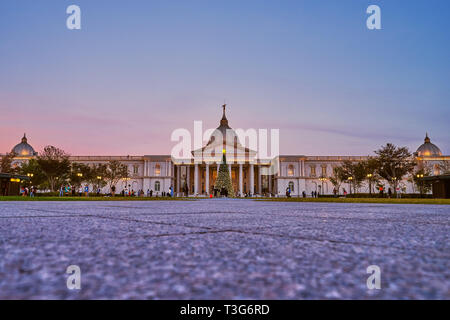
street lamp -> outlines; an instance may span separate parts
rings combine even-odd
[[[30,179],[29,178],[28,182],[31,187],[32,181],[31,182],[32,178],[34,175],[33,173],[27,173],[27,175]]]
[[[77,173],[78,178],[79,177],[83,177],[83,174],[81,173]]]
[[[369,173],[368,175],[367,173],[367,177],[369,181],[369,193],[371,196],[372,192],[371,185],[373,174]]]
[[[423,182],[422,178],[424,177],[424,174],[417,174],[416,177],[417,177],[419,181],[420,197],[424,196],[423,195]]]
[[[351,183],[353,179],[353,176],[352,178],[351,176],[346,179],[348,180],[350,195],[352,192],[350,191],[352,191],[351,187]]]
[[[324,182],[328,179],[324,177],[320,177],[319,179],[321,182],[321,193],[323,196],[324,192]]]

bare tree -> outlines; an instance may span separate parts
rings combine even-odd
[[[108,163],[108,166],[106,170],[105,179],[108,183],[111,192],[114,196],[114,191],[113,186],[115,189],[115,185],[122,179],[128,177],[128,167],[125,165],[116,160],[113,160]]]
[[[439,163],[439,167],[441,174],[450,174],[450,161],[443,160]]]
[[[0,158],[1,159],[0,172],[7,173],[12,173],[16,170],[15,169],[12,165],[13,160],[16,156],[16,153],[12,152],[4,155]]]
[[[341,185],[347,177],[346,173],[343,169],[342,167],[336,167],[334,168],[333,169],[333,174],[329,179],[332,184],[339,194],[339,190]]]

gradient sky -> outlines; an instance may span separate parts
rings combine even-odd
[[[0,8],[0,153],[9,152],[25,132],[37,152],[50,143],[74,155],[124,155],[169,154],[174,143],[170,141],[170,133],[177,128],[193,129],[193,120],[203,120],[206,127],[217,127],[221,114],[220,105],[227,99],[229,124],[234,128],[280,128],[281,154],[330,155],[366,155],[387,142],[408,146],[413,152],[422,143],[426,130],[445,155],[450,153],[450,87],[450,0],[422,0],[369,1],[357,0],[291,0],[231,0],[133,1],[105,0],[1,0]],[[382,12],[382,30],[372,32],[366,28],[366,8],[371,4],[380,5]],[[66,7],[71,4],[80,5],[82,12],[82,30],[72,31],[66,28]]]

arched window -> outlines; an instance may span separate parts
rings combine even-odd
[[[160,181],[156,181],[155,184],[155,191],[159,192],[160,190]]]
[[[161,172],[161,168],[160,164],[156,164],[155,167],[155,176],[160,176]]]
[[[289,188],[291,192],[292,192],[296,191],[294,189],[294,184],[291,180],[289,183]]]
[[[295,172],[294,167],[291,163],[288,167],[287,175],[290,176],[294,176]]]

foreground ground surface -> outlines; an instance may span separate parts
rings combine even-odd
[[[0,202],[0,299],[24,298],[31,299],[103,299],[107,298],[174,299],[309,299],[315,298],[382,299],[450,299],[450,253],[448,244],[450,231],[450,206],[382,204],[302,203],[215,199],[194,201],[106,202]],[[81,291],[71,291],[66,288],[66,267],[77,264],[81,269]],[[381,290],[368,291],[366,267],[377,264],[381,269]]]
[[[266,198],[258,198],[251,198],[258,201],[294,202],[320,202],[343,203],[379,203],[402,204],[431,204],[450,205],[450,199],[410,198],[362,198],[340,197],[336,198],[332,197],[306,198],[299,198],[295,197],[289,198],[280,197]],[[43,196],[33,197],[11,196],[0,196],[0,202],[5,201],[106,201],[158,201],[162,200],[171,201],[181,201],[179,200],[187,201],[189,200],[194,201],[201,198],[180,198],[176,197],[172,198],[142,197],[103,197],[105,196],[97,197],[93,196],[87,197],[73,197],[69,196],[63,197],[53,197]]]

